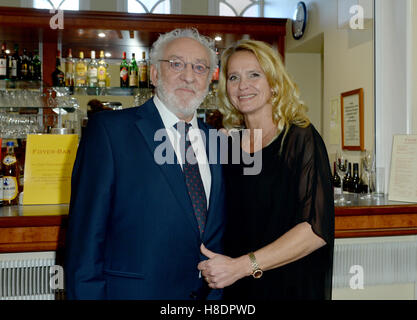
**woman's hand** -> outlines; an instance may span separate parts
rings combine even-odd
[[[207,282],[210,288],[216,289],[223,288],[232,284],[245,276],[250,274],[250,261],[248,257],[244,256],[237,258],[233,258],[213,252],[208,249],[202,244],[200,248],[202,254],[203,254],[210,259],[202,261],[198,264],[198,269],[201,271],[202,275]]]

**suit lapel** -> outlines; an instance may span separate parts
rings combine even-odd
[[[185,182],[184,175],[178,162],[173,148],[167,135],[164,137],[169,140],[165,142],[167,152],[173,152],[175,161],[174,164],[170,164],[166,163],[157,165],[166,179],[173,193],[183,209],[182,211],[186,216],[196,234],[199,235],[198,224],[195,217],[193,208],[188,193],[187,187]],[[165,130],[165,128],[161,118],[152,100],[148,100],[144,105],[138,108],[138,120],[135,122],[136,126],[141,133],[152,155],[155,155],[155,149],[163,142],[159,141],[155,141],[154,137],[157,130]]]

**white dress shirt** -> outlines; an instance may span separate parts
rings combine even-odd
[[[199,129],[196,114],[195,112],[191,121],[190,120],[191,127],[189,131],[189,138],[197,160],[202,181],[205,191],[207,202],[207,210],[209,206],[209,202],[211,185],[211,173],[204,142],[200,132],[200,130],[194,130]],[[182,159],[180,149],[180,133],[175,129],[174,125],[180,121],[181,121],[173,112],[169,110],[159,98],[155,94],[153,100],[167,131],[168,136],[176,154],[178,160],[182,169]]]

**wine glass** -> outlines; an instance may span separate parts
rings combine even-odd
[[[346,204],[351,203],[351,201],[345,198],[344,195],[343,185],[343,181],[348,169],[348,161],[345,156],[344,153],[340,150],[339,149],[336,153],[336,170],[338,175],[339,175],[341,183],[341,193],[339,199],[335,201],[336,203],[341,204]]]
[[[367,150],[365,150],[365,154],[361,161],[362,161],[362,166],[365,173],[366,178],[367,182],[367,191],[366,195],[360,197],[360,199],[370,200],[372,199],[371,190],[372,183],[371,176],[371,172],[374,165],[374,160],[373,153]]]

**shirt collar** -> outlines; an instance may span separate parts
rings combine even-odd
[[[157,95],[154,95],[153,101],[159,113],[164,124],[165,128],[173,128],[174,125],[180,121],[181,121],[172,111],[167,108],[163,102],[159,99]],[[197,119],[196,112],[194,112],[192,120],[189,122],[192,126],[192,128],[198,128],[198,123]]]

